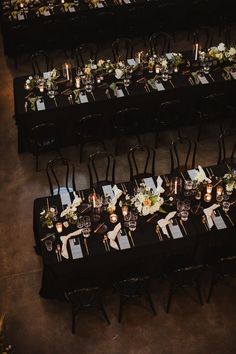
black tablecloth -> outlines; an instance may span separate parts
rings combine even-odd
[[[44,243],[39,240],[52,231],[41,225],[40,216],[41,209],[46,208],[47,202],[45,198],[39,198],[34,201],[34,230],[37,252],[42,254],[43,264],[43,270],[42,285],[40,293],[43,297],[57,297],[63,294],[63,291],[78,286],[79,282],[85,279],[90,279],[101,283],[113,281],[117,278],[125,271],[141,271],[152,275],[162,271],[163,262],[173,255],[187,255],[198,263],[208,261],[206,258],[207,251],[217,246],[221,251],[223,256],[226,244],[231,253],[235,251],[236,242],[235,233],[235,228],[225,215],[221,208],[219,208],[220,213],[227,225],[227,229],[217,230],[215,226],[208,232],[202,221],[202,215],[196,215],[191,212],[188,221],[184,223],[188,235],[185,235],[184,230],[179,223],[184,238],[177,239],[167,238],[163,235],[164,240],[160,241],[155,231],[155,226],[157,221],[167,215],[160,212],[149,222],[150,215],[143,217],[139,217],[136,231],[133,232],[134,247],[130,241],[131,248],[126,250],[118,251],[112,248],[110,252],[106,252],[102,240],[104,234],[100,235],[92,233],[87,240],[89,255],[87,255],[82,236],[79,236],[81,243],[84,258],[76,260],[72,260],[69,246],[67,247],[70,256],[68,260],[63,258],[63,262],[58,262],[55,251],[47,252]],[[114,225],[109,222],[107,212],[104,212],[101,221],[92,224],[92,231],[96,228],[98,224],[104,221],[108,227],[108,231],[113,229]],[[56,205],[60,214],[62,209],[60,195],[48,198],[50,205]],[[167,212],[176,210],[175,203],[171,206],[166,195],[169,189],[166,187],[165,197],[166,203],[161,206]],[[227,170],[226,165],[211,167],[215,175],[222,176]],[[231,206],[229,214],[234,223],[236,222],[236,211],[235,204]],[[77,229],[73,224],[67,229],[63,228],[63,236]],[[121,213],[120,208],[117,206],[116,212],[123,227],[123,219]],[[130,183],[126,183],[129,193],[132,193],[135,184]],[[56,239],[53,246],[60,242],[60,235],[53,229]],[[192,205],[200,203],[191,196]],[[86,200],[90,191],[86,190],[84,193]],[[201,203],[204,208],[210,206],[203,201]],[[213,197],[211,205],[215,200],[215,192],[213,192]],[[235,197],[235,193],[230,198],[231,202]],[[116,185],[122,189],[120,184]],[[70,198],[74,199],[72,193]],[[101,190],[96,191],[101,194]]]
[[[26,97],[29,92],[24,89],[26,77],[14,78],[15,117],[18,130],[18,152],[26,152],[30,151],[29,140],[30,132],[32,127],[42,122],[52,122],[56,123],[58,129],[59,141],[61,146],[68,146],[76,144],[75,126],[75,122],[80,119],[85,115],[95,113],[102,113],[105,117],[107,129],[101,131],[101,137],[105,138],[109,138],[113,136],[112,123],[112,116],[117,111],[129,107],[139,107],[143,113],[143,121],[142,132],[153,131],[153,119],[156,115],[159,105],[163,102],[174,99],[178,99],[185,104],[186,117],[182,117],[182,121],[185,125],[191,123],[191,119],[194,115],[198,100],[204,96],[214,92],[224,92],[226,96],[235,92],[235,80],[225,81],[222,75],[224,69],[219,66],[211,70],[211,76],[205,75],[209,83],[203,85],[201,84],[192,86],[188,79],[191,72],[186,75],[179,73],[174,73],[171,80],[174,87],[169,82],[162,82],[165,88],[164,92],[155,90],[150,87],[150,92],[146,92],[144,85],[137,81],[144,76],[148,79],[155,77],[146,70],[140,74],[138,71],[133,74],[132,82],[128,89],[129,95],[125,90],[123,84],[120,85],[124,93],[124,97],[116,98],[112,90],[110,89],[111,100],[106,95],[104,86],[96,86],[93,92],[95,101],[90,93],[87,94],[89,103],[77,104],[71,104],[67,96],[60,94],[56,96],[55,100],[48,97],[46,93],[42,94],[36,91],[35,94],[39,96],[43,96],[46,109],[43,111],[31,111],[28,102],[26,112]],[[108,84],[117,81],[113,75],[106,78]],[[65,89],[65,84],[59,84],[59,93]],[[192,71],[200,70],[199,67],[192,67]]]

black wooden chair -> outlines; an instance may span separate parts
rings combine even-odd
[[[198,101],[196,109],[198,116],[198,128],[197,141],[199,141],[202,133],[202,129],[204,125],[204,128],[208,122],[216,123],[219,127],[220,133],[223,133],[223,129],[222,124],[224,120],[228,118],[228,114],[226,100],[224,93],[213,93],[211,94],[206,96],[202,98]]]
[[[82,44],[75,48],[75,55],[76,63],[78,67],[83,67],[84,69],[85,65],[90,61],[88,60],[93,60],[94,63],[97,63],[98,53],[99,51],[98,44],[92,43],[84,43],[86,44]]]
[[[116,161],[114,157],[110,154],[104,151],[99,151],[89,156],[88,163],[88,168],[90,180],[90,188],[95,188],[98,186],[106,185],[109,184],[114,185],[115,181],[115,169]]]
[[[101,114],[90,114],[92,115],[87,115],[82,118],[77,120],[75,128],[75,131],[77,135],[78,145],[80,145],[80,162],[82,162],[84,146],[89,143],[96,142],[100,143],[103,147],[105,151],[107,149],[106,148],[104,140],[104,133],[106,130],[104,119],[104,116]]]
[[[236,142],[235,142],[229,145],[232,145],[230,154],[228,155],[226,151],[226,145],[228,145],[226,141],[227,139],[227,137],[229,141],[229,137],[226,136],[228,135],[222,134],[219,136],[218,143],[218,147],[219,151],[218,156],[218,164],[221,164],[228,163],[232,165],[236,163]]]
[[[186,288],[195,288],[197,293],[200,304],[203,305],[203,300],[202,300],[200,280],[201,277],[204,269],[204,265],[192,265],[190,266],[178,268],[174,270],[167,275],[167,279],[169,283],[169,292],[166,309],[166,313],[169,313],[173,295],[178,291],[180,290],[184,290]]]
[[[212,47],[214,39],[214,32],[210,27],[206,26],[198,26],[191,31],[191,35],[193,39],[193,43],[194,45],[198,43],[202,51],[206,51],[211,47]],[[190,38],[190,34],[189,32],[189,36]]]
[[[30,136],[30,147],[32,152],[35,157],[35,163],[36,171],[39,171],[39,157],[42,153],[50,151],[56,151],[59,156],[61,156],[61,152],[60,152],[57,134],[57,129],[56,124],[52,123],[42,123],[40,124],[35,126],[31,129]]]
[[[46,172],[48,179],[49,185],[51,196],[64,193],[69,193],[73,191],[76,191],[75,176],[75,168],[73,163],[69,160],[62,157],[59,157],[55,159],[50,161],[49,161],[47,165]]]
[[[76,317],[81,310],[92,309],[96,309],[101,311],[107,323],[110,324],[110,321],[108,317],[104,307],[100,288],[96,286],[92,286],[94,287],[86,287],[65,292],[65,296],[69,303],[70,303],[72,312],[72,333],[75,334]]]
[[[157,148],[158,143],[158,139],[161,132],[170,129],[176,129],[179,137],[181,137],[181,129],[180,131],[181,125],[185,124],[186,118],[186,112],[185,105],[179,100],[169,100],[171,101],[166,101],[162,103],[161,104],[154,119],[154,123],[156,132],[155,139],[155,148]]]
[[[195,164],[196,148],[196,142],[192,143],[190,139],[186,137],[178,137],[176,140],[172,141],[170,148],[171,168],[171,172],[169,173],[177,173],[181,171],[185,171],[185,170],[194,168]]]
[[[115,143],[115,155],[119,154],[118,153],[118,149],[120,140],[124,135],[130,135],[128,136],[134,135],[137,139],[139,144],[141,145],[140,131],[141,131],[141,110],[135,107],[129,107],[131,108],[126,108],[118,111],[114,114],[113,119],[112,119],[116,142]]]
[[[212,296],[213,290],[216,284],[221,281],[224,281],[228,278],[235,278],[236,276],[236,255],[232,255],[234,256],[223,257],[218,259],[214,264],[210,266],[211,274],[211,278],[209,290],[207,298],[207,303],[209,303]]]
[[[120,298],[119,307],[118,321],[121,322],[123,313],[123,308],[125,303],[129,300],[133,300],[139,298],[145,297],[150,305],[151,308],[154,315],[156,315],[156,311],[154,306],[150,292],[150,277],[146,276],[136,276],[129,278],[120,280],[116,282],[115,282],[114,286],[116,290],[118,290]]]
[[[146,146],[142,145],[137,145],[129,149],[128,154],[128,160],[130,172],[130,180],[133,180],[137,178],[139,179],[152,176],[155,176],[155,150]]]
[[[127,59],[132,58],[133,58],[133,45],[131,39],[127,38],[117,38],[112,44],[112,50],[113,54],[114,62],[118,62],[122,60],[126,62],[127,62]]]
[[[160,54],[158,55],[163,55],[170,52],[171,51],[173,39],[171,35],[165,32],[158,32],[152,34],[149,39],[149,43],[150,51],[152,56],[155,55]]]
[[[53,63],[52,59],[48,56],[44,50],[40,50],[31,55],[31,63],[34,76],[35,75],[39,75],[45,72],[51,71],[53,68]]]

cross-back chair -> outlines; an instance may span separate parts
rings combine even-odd
[[[115,62],[120,62],[118,61],[124,60],[126,63],[128,58],[133,58],[133,45],[131,39],[127,38],[123,37],[125,38],[118,38],[112,43],[112,47],[113,57]]]
[[[84,43],[86,44],[82,44],[75,48],[75,53],[76,65],[79,67],[85,67],[85,64],[89,62],[89,60],[93,60],[94,63],[97,63],[98,53],[99,51],[98,44],[92,43]]]
[[[151,55],[158,54],[163,55],[170,52],[171,50],[173,39],[171,35],[165,32],[158,32],[152,34],[149,39],[149,44]]]
[[[58,157],[58,158],[49,161],[47,165],[46,172],[48,179],[49,184],[50,192],[52,196],[54,195],[61,194],[66,192],[69,193],[73,191],[76,191],[75,174],[75,169],[74,165],[71,161],[67,159],[62,157]]]
[[[130,172],[130,180],[132,180],[138,178],[144,178],[150,176],[155,176],[155,150],[144,145],[137,145],[129,149],[128,154],[128,160]]]
[[[186,137],[179,137],[175,140],[171,142],[170,148],[171,168],[171,173],[180,172],[180,171],[189,169],[193,168],[195,164],[196,148],[196,142],[192,143],[190,139]]]
[[[115,171],[116,161],[114,157],[110,154],[104,151],[98,151],[93,154],[89,156],[88,163],[88,167],[90,182],[90,188],[95,188],[98,186],[106,185],[109,184],[114,185],[115,181]]]
[[[35,75],[39,75],[45,72],[51,71],[53,68],[53,62],[52,60],[44,50],[40,50],[31,55],[31,63],[34,76]]]

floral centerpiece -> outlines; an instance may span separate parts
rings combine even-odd
[[[136,207],[140,215],[146,216],[146,215],[155,213],[159,210],[161,206],[164,202],[164,200],[160,195],[155,193],[156,192],[150,189],[151,188],[144,186],[146,185],[142,183],[138,189],[138,191],[135,196],[132,196],[130,200],[130,204]]]
[[[183,64],[183,57],[181,53],[172,53],[171,61],[174,67],[174,68],[178,68],[178,67],[182,62]]]
[[[236,171],[231,170],[230,168],[229,171],[229,172],[224,175],[223,179],[225,183],[226,187],[226,191],[228,194],[232,194],[233,190],[236,189]]]
[[[50,207],[46,209],[43,209],[41,213],[40,214],[40,219],[43,226],[45,226],[45,225],[50,228],[53,227],[53,221],[55,220],[56,216],[56,209],[54,207]]]
[[[62,211],[60,215],[61,217],[65,217],[66,221],[70,224],[76,224],[78,219],[78,209],[77,211],[78,205],[79,207],[82,202],[82,199],[76,195],[71,205],[67,206],[67,208]]]
[[[225,56],[226,47],[224,43],[221,43],[217,46],[215,46],[208,49],[208,53],[207,53],[209,57],[213,60],[213,64],[217,64],[217,62],[219,62],[221,63],[226,59]]]

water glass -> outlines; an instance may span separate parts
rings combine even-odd
[[[90,216],[84,216],[84,226],[85,228],[89,228],[91,225],[91,221]]]
[[[169,74],[168,70],[164,70],[162,73],[162,77],[161,75],[163,81],[165,82],[169,80]]]
[[[130,222],[129,220],[128,226],[130,231],[135,231],[136,230],[137,222],[136,220],[131,220]]]
[[[183,203],[183,210],[189,211],[191,208],[191,204],[189,200],[184,200]]]
[[[184,204],[183,201],[179,200],[177,202],[177,212],[178,210],[177,214],[179,217],[181,212],[184,208]]]
[[[230,207],[230,202],[226,201],[223,201],[222,206],[222,208],[224,212],[228,212]]]
[[[90,235],[90,228],[84,228],[82,232],[83,236],[83,237],[88,238]]]
[[[184,195],[186,196],[190,196],[192,194],[193,182],[194,181],[188,180],[185,181],[184,190]]]
[[[54,90],[50,90],[48,91],[48,95],[50,98],[54,98],[55,96],[55,91]]]
[[[84,225],[84,220],[83,216],[81,216],[78,218],[77,225],[78,230],[79,229],[83,229]]]
[[[189,213],[190,212],[186,210],[182,210],[180,213],[181,220],[183,221],[187,221],[188,219]]]
[[[53,245],[52,247],[53,244],[51,239],[47,239],[47,241],[46,239],[44,243],[45,243],[46,250],[50,252],[51,251],[53,250]]]

